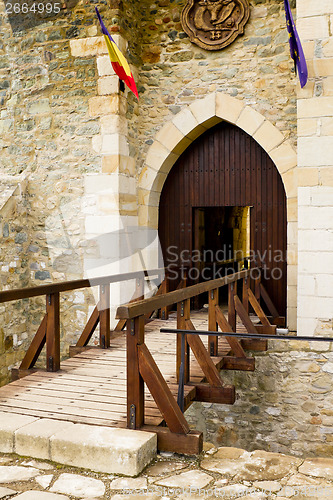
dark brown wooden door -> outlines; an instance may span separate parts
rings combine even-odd
[[[164,266],[175,265],[176,255],[186,257],[191,255],[195,245],[193,231],[196,207],[234,207],[251,206],[250,215],[250,249],[266,267],[266,277],[265,284],[280,314],[285,316],[286,308],[286,248],[287,244],[286,199],[284,187],[279,172],[266,152],[246,133],[233,125],[223,122],[208,131],[195,141],[180,157],[168,175],[161,194],[159,213],[159,235],[164,257]]]

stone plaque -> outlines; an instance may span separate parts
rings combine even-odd
[[[207,50],[219,50],[231,44],[236,38],[236,37],[244,32],[244,27],[248,20],[250,15],[250,8],[248,0],[188,0],[183,10],[181,18],[183,28],[190,38],[190,41]]]

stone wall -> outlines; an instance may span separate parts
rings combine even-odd
[[[234,384],[236,388],[237,399],[234,405],[223,405],[203,403],[196,403],[186,412],[186,416],[192,427],[203,431],[205,439],[217,445],[243,447],[249,451],[258,449],[302,456],[332,456],[333,446],[333,399],[332,395],[333,383],[333,355],[331,343],[290,341],[269,341],[269,351],[255,354],[256,367],[254,372],[222,371],[221,375],[223,382]]]
[[[298,26],[304,45],[309,67],[310,83],[303,89],[298,88],[298,130],[299,216],[298,236],[299,248],[298,300],[298,331],[306,335],[322,335],[333,336],[333,302],[332,298],[333,272],[332,250],[333,246],[333,80],[333,34],[332,30],[333,14],[333,4],[327,0],[316,4],[308,0],[304,0],[297,3]]]

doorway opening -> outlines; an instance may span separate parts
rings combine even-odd
[[[192,284],[212,279],[216,279],[248,267],[248,260],[250,256],[250,207],[246,206],[227,206],[223,207],[193,207],[192,221],[193,225],[192,232],[193,236],[192,269],[189,276]],[[203,296],[200,301],[198,298],[195,306],[200,307],[205,299]]]
[[[223,269],[225,275],[247,266],[247,260],[250,254],[250,207],[235,207],[228,206],[224,207],[194,207],[192,220],[193,222],[193,266],[200,270],[200,275],[204,280],[209,279],[214,279],[214,272]]]

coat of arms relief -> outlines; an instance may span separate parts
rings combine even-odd
[[[248,0],[188,0],[183,10],[181,19],[183,28],[190,38],[190,41],[207,50],[219,50],[231,44],[236,38],[236,37],[244,32],[244,27],[248,20],[250,15],[250,8]]]

